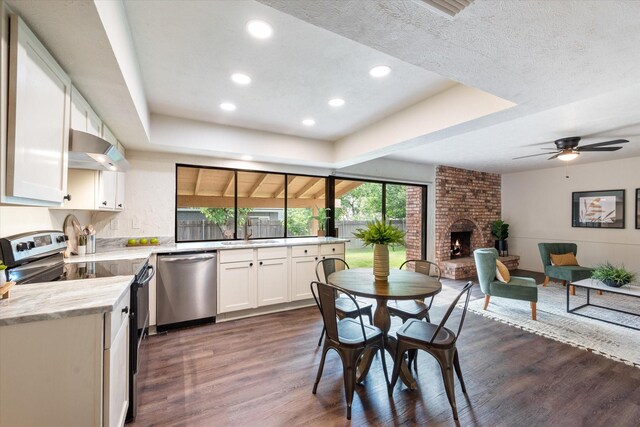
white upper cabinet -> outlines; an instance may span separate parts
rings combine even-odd
[[[88,103],[75,87],[72,86],[71,97],[71,121],[70,125],[72,129],[82,131],[101,137],[103,124],[101,120]]]
[[[5,203],[50,206],[59,205],[66,194],[67,180],[67,154],[69,134],[69,107],[71,87],[71,80],[20,18],[16,15],[10,15],[10,25],[8,112],[8,128],[6,152],[6,183],[1,202]]]
[[[115,136],[108,127],[104,124],[102,126],[102,134],[101,136],[102,138],[118,148],[118,142],[116,137]]]

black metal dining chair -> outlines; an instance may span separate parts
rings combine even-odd
[[[426,299],[402,300],[389,301],[388,306],[389,315],[400,317],[403,323],[410,319],[416,319],[420,320],[425,319],[430,323],[429,311],[433,302],[433,297],[430,297],[428,304]],[[441,275],[441,271],[437,264],[424,260],[407,260],[399,267],[401,269],[411,262],[414,266],[414,271],[420,273],[436,278],[440,281]]]
[[[432,305],[434,297],[430,297],[427,304],[427,299],[401,300],[394,300],[389,302],[387,307],[390,315],[400,317],[403,323],[410,319],[414,319],[430,321],[429,311]],[[427,275],[436,278],[440,281],[441,275],[441,271],[438,265],[432,262],[425,260],[407,260],[401,264],[400,269],[412,264],[415,272]],[[417,351],[411,351],[408,357],[408,364],[409,370],[413,364],[413,368],[417,371]]]
[[[462,329],[467,311],[471,289],[473,284],[470,280],[450,305],[445,315],[438,326],[415,319],[408,320],[397,332],[397,347],[394,359],[394,366],[389,394],[391,396],[399,375],[400,368],[404,357],[404,353],[411,350],[424,350],[433,356],[439,363],[441,370],[446,393],[453,412],[454,420],[458,419],[455,397],[453,372],[454,368],[460,383],[462,390],[466,395],[466,389],[462,375],[456,343]],[[461,298],[466,293],[465,301],[458,328],[457,334],[444,326]]]
[[[360,313],[367,316],[371,325],[373,323],[372,316],[372,304],[358,299],[358,307],[348,298],[336,295],[336,312],[339,319],[348,318],[357,318]],[[327,258],[319,261],[316,266],[316,274],[318,282],[327,283],[329,275],[337,271],[349,269],[348,263],[340,258]],[[325,330],[324,326],[317,346],[321,346]]]
[[[311,281],[310,288],[321,314],[326,331],[319,368],[313,389],[315,395],[322,374],[326,356],[329,349],[333,349],[338,353],[343,364],[343,373],[346,399],[347,403],[347,419],[351,420],[351,410],[356,381],[357,364],[364,351],[370,348],[380,352],[382,366],[388,391],[390,387],[385,359],[384,334],[378,327],[365,324],[359,311],[356,319],[349,318],[337,319],[336,300],[335,296],[336,292],[342,292],[357,308],[359,304],[353,296],[347,291],[334,285]]]

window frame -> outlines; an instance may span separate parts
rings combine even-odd
[[[284,179],[284,217],[283,221],[284,237],[259,237],[249,239],[251,240],[266,240],[280,238],[291,239],[317,237],[313,235],[301,236],[288,236],[288,204],[289,176],[298,176],[325,179],[325,209],[327,206],[327,200],[328,181],[329,177],[320,175],[282,172],[262,170],[222,167],[205,165],[200,165],[180,163],[175,163],[175,170],[174,212],[174,239],[176,243],[222,242],[227,241],[238,241],[244,238],[238,238],[238,172],[244,172],[277,175],[282,175]],[[234,222],[233,239],[182,240],[178,240],[178,172],[179,168],[205,169],[231,171],[234,175]]]

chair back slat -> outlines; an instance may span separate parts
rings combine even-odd
[[[358,311],[358,317],[360,324],[364,343],[367,343],[364,326],[364,322],[361,315],[359,305],[355,297],[346,290],[335,285],[318,282],[311,282],[310,286],[312,293],[323,319],[327,338],[340,343],[337,324],[337,317],[335,296],[338,291],[346,295],[355,305]]]
[[[337,258],[326,258],[318,262],[316,266],[316,276],[318,281],[324,283],[329,283],[328,278],[332,273],[349,268],[348,264],[343,259]]]
[[[439,266],[431,261],[423,260],[408,260],[403,262],[399,269],[407,268],[408,270],[412,265],[415,272],[434,277],[440,280],[441,276],[441,272]]]
[[[450,316],[457,305],[462,296],[466,293],[465,303],[456,335],[454,339],[454,343],[456,341],[460,334],[466,315],[470,298],[470,292],[474,282],[469,281],[465,285],[462,290],[450,305],[440,323],[434,332],[430,342],[432,344],[439,333],[445,326]]]

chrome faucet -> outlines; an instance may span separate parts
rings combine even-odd
[[[249,227],[253,226],[252,225],[251,220],[250,218],[246,218],[244,225],[244,240],[247,241],[249,240],[252,235],[252,232]]]

